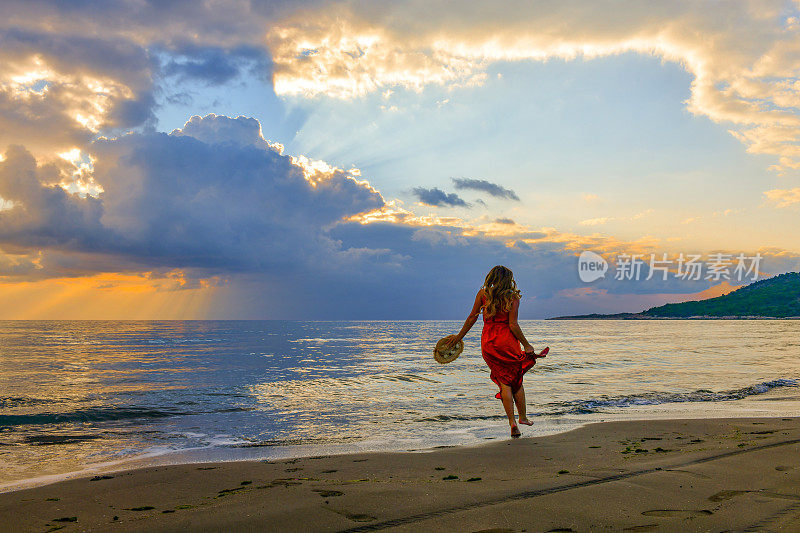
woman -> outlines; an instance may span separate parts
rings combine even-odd
[[[520,297],[512,271],[504,266],[499,265],[492,268],[486,277],[484,285],[477,293],[473,307],[460,332],[456,335],[450,337],[450,345],[460,341],[470,330],[483,310],[484,323],[481,339],[481,348],[483,357],[491,371],[490,377],[499,386],[500,391],[495,397],[501,399],[511,427],[511,436],[516,438],[521,435],[514,416],[514,403],[519,411],[519,424],[532,425],[526,415],[525,393],[522,381],[524,373],[534,366],[537,357],[543,357],[548,353],[549,347],[537,355],[517,323]]]

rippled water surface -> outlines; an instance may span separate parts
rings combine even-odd
[[[460,321],[352,322],[242,321],[0,321],[0,480],[0,486],[11,487],[22,480],[80,470],[88,466],[145,457],[171,457],[175,460],[256,458],[371,449],[420,449],[506,437],[507,426],[479,350],[480,322],[467,337],[465,351],[455,362],[442,366],[432,359],[431,348],[439,338],[459,330]],[[586,422],[625,418],[800,415],[800,321],[764,321],[522,321],[523,330],[538,350],[548,344],[552,351],[524,378],[528,404],[537,424],[527,434],[562,431]]]

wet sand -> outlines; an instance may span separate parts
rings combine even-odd
[[[421,453],[369,453],[266,462],[243,462],[160,466],[62,482],[0,495],[0,531],[378,531],[682,531],[800,530],[800,418],[732,419],[627,421],[592,424],[570,432],[543,437],[497,440],[480,446],[447,448]]]

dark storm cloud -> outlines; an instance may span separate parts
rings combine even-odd
[[[465,178],[451,178],[456,188],[461,190],[463,189],[474,190],[484,192],[495,197],[517,201],[521,200],[513,190],[505,188],[499,185],[486,180]]]
[[[319,260],[332,270],[353,261],[378,256],[390,262],[397,260],[384,250],[345,249],[326,235],[324,228],[345,217],[381,207],[384,201],[377,192],[340,170],[315,175],[313,184],[305,178],[303,169],[262,140],[259,123],[252,119],[211,116],[206,119],[194,118],[182,132],[133,134],[93,143],[92,152],[98,156],[94,176],[105,190],[99,198],[80,198],[48,183],[59,182],[58,170],[51,166],[37,167],[34,158],[22,148],[11,148],[0,166],[0,197],[15,204],[11,209],[0,211],[0,245],[118,256],[123,263],[160,267],[193,268],[224,272],[317,267]]]
[[[447,193],[437,188],[430,188],[416,187],[411,192],[424,204],[432,206],[456,206],[467,207],[470,205],[466,202],[455,193]]]
[[[96,155],[94,177],[105,190],[99,198],[74,196],[51,184],[59,180],[59,168],[39,165],[24,148],[9,149],[0,165],[0,196],[14,203],[14,207],[0,212],[0,248],[5,253],[0,274],[21,279],[87,275],[102,272],[152,272],[157,277],[175,268],[184,270],[188,283],[214,275],[233,280],[229,316],[414,318],[418,317],[451,317],[478,287],[486,271],[495,264],[509,264],[524,281],[529,295],[536,291],[551,294],[564,284],[570,258],[561,251],[529,246],[508,247],[502,240],[464,235],[462,228],[446,226],[422,227],[403,224],[342,222],[344,218],[385,206],[382,197],[368,185],[340,170],[309,174],[312,184],[298,165],[263,140],[258,121],[246,117],[232,118],[212,115],[192,118],[183,128],[171,133],[136,133],[92,143],[92,153]]]
[[[33,156],[20,146],[11,146],[5,153],[6,160],[0,163],[0,197],[17,204],[13,208],[0,211],[0,237],[3,241],[25,247],[62,247],[89,250],[109,244],[100,223],[103,211],[102,202],[90,196],[85,198],[70,194],[59,186],[47,183],[58,183],[61,177],[59,169],[53,165],[38,167]]]

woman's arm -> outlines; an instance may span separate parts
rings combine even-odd
[[[534,349],[527,340],[518,324],[518,312],[520,300],[518,299],[514,299],[512,306],[509,312],[509,326],[514,336],[518,339],[526,353],[534,352]]]
[[[460,332],[455,336],[451,342],[453,344],[461,340],[470,330],[477,320],[480,314],[482,305],[481,294],[482,296],[482,288],[476,295],[473,307],[462,328]]]

